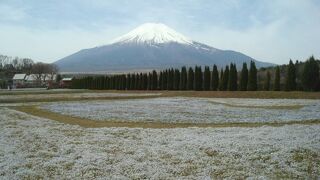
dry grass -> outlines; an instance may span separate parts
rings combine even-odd
[[[300,109],[304,107],[303,105],[293,105],[277,106],[279,105],[275,106],[257,106],[241,105],[232,104],[220,102],[209,101],[209,103],[216,104],[224,105],[225,106],[230,107],[247,108],[253,108],[270,109],[284,109],[291,110]]]
[[[19,103],[38,102],[50,102],[69,101],[79,101],[98,100],[112,100],[131,99],[138,99],[151,98],[160,97],[160,95],[152,95],[148,96],[119,96],[101,97],[71,97],[73,96],[68,97],[62,96],[64,97],[56,97],[52,98],[52,97],[36,99],[27,98],[9,99],[0,100],[0,103]]]
[[[191,97],[195,97],[216,98],[251,98],[270,99],[320,99],[320,92],[305,92],[295,91],[291,92],[277,91],[165,91],[165,93],[163,93],[163,96],[176,96]]]
[[[88,128],[111,127],[117,127],[140,128],[179,128],[196,127],[200,127],[204,128],[211,127],[217,128],[226,127],[250,127],[273,126],[279,126],[295,124],[319,124],[320,120],[295,121],[285,122],[269,122],[249,123],[245,122],[237,123],[170,123],[154,122],[150,123],[146,122],[128,122],[106,121],[96,121],[88,119],[69,116],[40,109],[35,106],[18,106],[16,107],[12,107],[13,109],[33,115],[49,119],[68,124],[77,125]]]
[[[293,91],[289,91],[291,92],[285,91],[165,91],[167,90],[161,91],[156,91],[134,90],[128,90],[130,91],[122,90],[89,90],[85,92],[104,93],[108,92],[111,93],[162,93],[163,98],[164,97],[172,97],[176,96],[189,97],[193,97],[216,98],[249,98],[272,99],[320,99],[320,92],[313,92]]]
[[[224,91],[135,91],[130,91],[106,90],[92,90],[58,91],[44,91],[38,92],[29,91],[23,92],[11,92],[6,95],[29,94],[61,94],[84,93],[117,93],[121,94],[126,93],[126,94],[135,93],[142,93],[140,94],[149,93],[162,93],[158,96],[138,97],[133,96],[129,97],[88,97],[84,98],[74,97],[71,96],[68,98],[63,97],[35,99],[26,98],[12,99],[1,100],[0,104],[1,103],[16,103],[39,102],[44,102],[67,101],[95,100],[123,99],[147,98],[158,97],[192,97],[215,98],[249,98],[272,99],[320,99],[320,92],[307,92],[295,91],[291,92],[277,91]],[[0,93],[0,95],[5,95],[5,93]]]

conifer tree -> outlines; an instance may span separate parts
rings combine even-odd
[[[173,87],[174,85],[174,90],[179,90],[180,84],[180,73],[179,69],[175,69],[174,72],[174,83]]]
[[[127,84],[127,89],[130,90],[131,82],[131,75],[129,74],[127,74],[127,81],[126,86]]]
[[[162,90],[164,89],[162,89],[163,79],[163,73],[164,72],[160,71],[159,78],[159,89]]]
[[[269,71],[267,71],[266,76],[266,78],[264,84],[264,89],[265,91],[269,91],[270,89],[270,84],[271,76]]]
[[[280,69],[278,65],[276,68],[275,74],[274,85],[274,91],[280,91]]]
[[[241,73],[240,82],[240,89],[241,91],[245,91],[247,90],[248,82],[248,72],[247,65],[244,61]]]
[[[117,90],[118,90],[118,81],[119,83],[118,77],[116,74],[114,77],[114,89]]]
[[[295,69],[296,69],[294,64],[293,63],[291,59],[290,60],[288,66],[287,66],[285,88],[286,91],[291,91],[296,90],[296,74]]]
[[[139,88],[139,75],[138,72],[135,76],[135,84],[134,87],[135,85],[135,90],[138,90]]]
[[[195,68],[195,73],[194,86],[194,90],[200,91],[201,89],[202,91],[203,81],[203,76],[201,68],[201,66],[198,67],[197,65]]]
[[[203,82],[204,80],[203,85],[203,90],[207,91],[210,90],[210,79],[211,81],[210,74],[210,70],[209,66],[205,66],[204,75]]]
[[[224,72],[223,68],[221,68],[220,73],[219,87],[219,90],[222,91],[223,91],[223,80]]]
[[[149,72],[148,74],[147,85],[147,90],[152,90],[152,73]]]
[[[320,86],[319,71],[319,63],[315,60],[313,56],[311,56],[305,63],[302,74],[302,85],[304,90],[307,91],[315,91],[320,90]]]
[[[189,67],[188,74],[188,79],[187,77],[188,81],[187,86],[188,86],[188,90],[194,90],[194,71],[192,67]]]
[[[152,90],[157,90],[158,88],[158,76],[156,71],[154,70],[153,69],[152,76]]]
[[[168,72],[167,87],[168,90],[173,90],[174,87],[173,86],[174,81],[173,83],[174,79],[174,71],[171,67],[171,70],[170,68]]]
[[[168,70],[165,70],[163,74],[163,78],[162,87],[163,90],[167,90],[167,82],[168,74]]]
[[[215,66],[214,64],[213,69],[211,75],[211,81],[210,86],[211,90],[216,91],[218,89],[219,83],[219,74],[217,68],[216,64]]]
[[[198,75],[199,84],[198,82],[199,85],[199,90],[203,90],[203,75],[202,68],[200,65],[198,68],[199,76]]]
[[[148,75],[149,74],[145,73],[143,75],[143,90],[147,90],[148,88]]]
[[[187,88],[187,70],[185,66],[184,65],[181,69],[181,73],[180,86],[180,90],[186,90]]]
[[[229,74],[229,70],[230,72],[229,67],[228,65],[227,65],[223,74],[222,83],[222,89],[220,90],[225,91],[226,91],[228,86]]]
[[[248,79],[248,88],[246,88],[250,91],[256,91],[257,89],[257,70],[255,64],[255,62],[253,61],[250,62],[250,67]]]
[[[228,90],[231,91],[236,91],[237,89],[237,72],[236,65],[231,63],[230,65],[230,69],[228,83]]]

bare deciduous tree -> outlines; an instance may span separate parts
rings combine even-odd
[[[54,64],[50,64],[38,62],[39,63],[35,63],[32,67],[32,71],[31,71],[34,75],[36,80],[40,82],[40,81],[53,80],[54,76],[58,71],[58,67]]]

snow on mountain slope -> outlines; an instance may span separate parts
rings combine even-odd
[[[248,63],[252,60],[256,62],[257,67],[269,66],[273,64],[256,61],[251,57],[236,51],[226,50],[221,50],[192,40],[177,32],[163,24],[157,23],[147,23],[140,26],[126,34],[116,39],[109,44],[79,51],[55,62],[62,72],[93,72],[98,71],[109,72],[114,70],[119,71],[143,70],[171,68],[173,67],[178,68],[185,66],[206,65],[211,66],[215,64],[219,67],[223,67],[228,64],[233,63],[240,67],[244,61]]]
[[[192,45],[193,41],[163,24],[159,23],[146,23],[142,25],[133,30],[126,34],[112,41],[112,43],[134,43],[157,44],[174,42],[183,44]]]

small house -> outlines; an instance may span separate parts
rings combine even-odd
[[[67,78],[63,78],[60,82],[60,87],[63,88],[70,88],[71,87],[73,78],[71,77]]]
[[[13,87],[17,88],[22,87],[26,86],[25,85],[25,79],[27,75],[25,74],[15,74],[13,78],[12,79]]]

